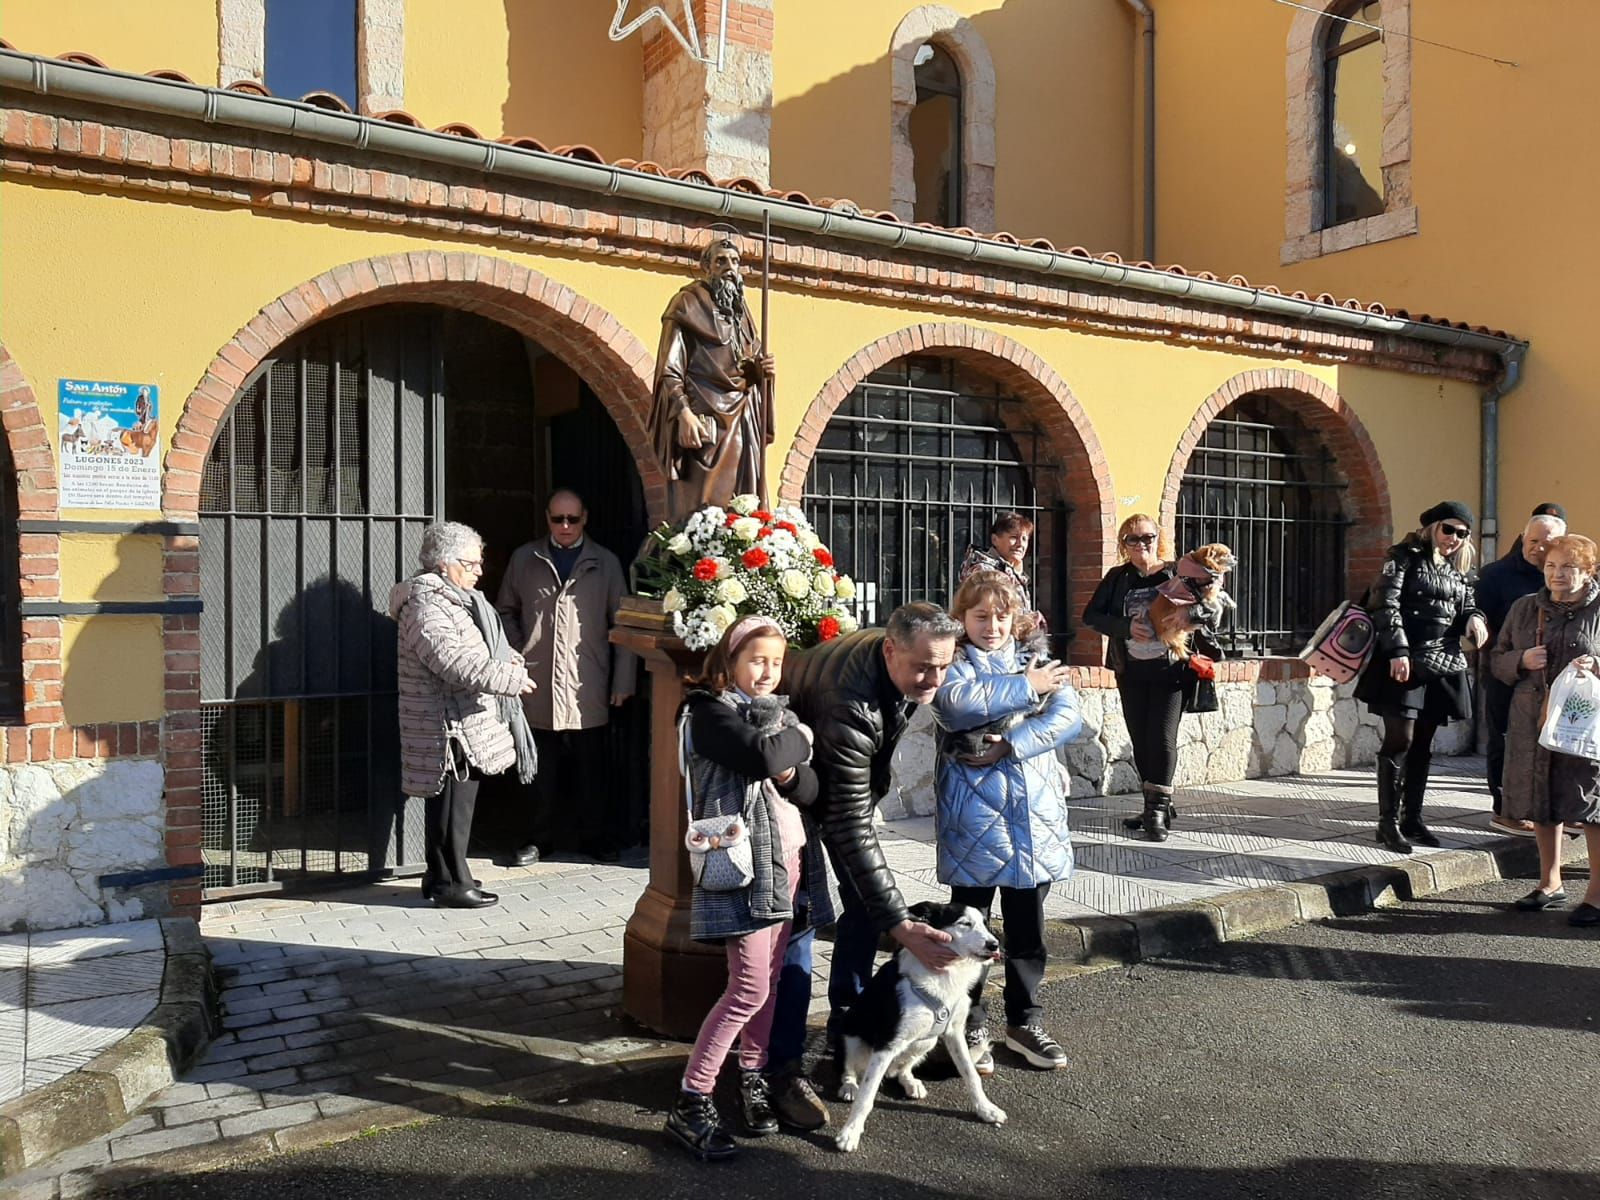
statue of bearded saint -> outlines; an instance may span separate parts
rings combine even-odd
[[[716,237],[701,255],[702,277],[681,289],[665,309],[650,427],[654,448],[669,477],[669,520],[676,524],[706,505],[725,506],[735,494],[755,494],[766,508],[765,449],[774,439],[771,385],[774,375],[774,358],[764,354],[745,300],[740,255],[735,242]]]

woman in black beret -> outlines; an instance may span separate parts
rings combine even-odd
[[[1471,717],[1471,699],[1462,640],[1475,649],[1487,640],[1488,632],[1468,578],[1473,562],[1471,535],[1475,521],[1470,507],[1458,501],[1443,501],[1420,514],[1420,528],[1389,549],[1382,572],[1366,601],[1377,631],[1377,649],[1354,692],[1383,723],[1384,737],[1377,756],[1378,840],[1395,853],[1411,854],[1413,842],[1431,847],[1441,843],[1421,820],[1434,734],[1451,720]]]

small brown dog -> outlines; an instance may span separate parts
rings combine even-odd
[[[1214,543],[1198,547],[1177,561],[1175,578],[1161,585],[1148,611],[1148,617],[1159,639],[1183,659],[1189,656],[1189,632],[1200,624],[1219,620],[1225,610],[1235,607],[1234,602],[1222,586],[1223,576],[1236,565],[1237,560],[1227,545]]]

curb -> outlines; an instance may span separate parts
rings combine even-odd
[[[160,921],[166,957],[158,1002],[141,1024],[83,1066],[0,1107],[0,1180],[119,1128],[153,1095],[169,1087],[198,1056],[217,1031],[217,995],[209,958],[195,919],[166,917]]]
[[[1053,966],[1060,964],[1065,974],[1131,965],[1146,959],[1193,953],[1308,921],[1351,916],[1458,888],[1537,871],[1537,849],[1531,839],[1504,837],[1476,849],[1445,850],[1332,872],[1298,881],[1235,891],[1203,900],[1178,903],[1121,916],[1047,919],[1044,938]]]

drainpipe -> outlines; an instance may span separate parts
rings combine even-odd
[[[1155,13],[1146,0],[1123,0],[1139,19],[1143,43],[1143,82],[1144,86],[1143,113],[1143,245],[1142,256],[1146,261],[1155,262],[1156,252],[1155,179],[1156,175],[1155,54]]]
[[[1499,401],[1520,385],[1527,348],[1527,343],[1510,343],[1501,350],[1502,370],[1498,378],[1484,392],[1481,403],[1481,543],[1484,563],[1498,558],[1498,509]]]

